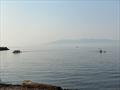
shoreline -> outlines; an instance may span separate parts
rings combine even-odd
[[[10,84],[0,83],[0,90],[67,90],[65,89],[60,88],[62,87],[50,85],[46,84],[38,83],[24,84]]]

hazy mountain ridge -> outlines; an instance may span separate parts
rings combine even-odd
[[[75,40],[71,39],[67,39],[63,40],[58,40],[50,43],[53,44],[73,44],[86,43],[113,43],[120,42],[120,40],[116,40],[106,39],[75,39],[77,40],[73,39]]]

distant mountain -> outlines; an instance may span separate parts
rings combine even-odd
[[[87,43],[112,43],[119,42],[119,40],[115,40],[107,39],[79,39],[75,40],[69,39],[65,39],[67,40],[58,40],[51,43],[52,44],[74,44]]]

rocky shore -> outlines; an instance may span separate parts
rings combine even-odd
[[[0,84],[0,90],[63,90],[61,87],[49,85],[47,84],[40,84],[26,85],[20,85],[6,84]]]
[[[52,85],[39,83],[33,82],[30,80],[24,80],[21,85],[7,84],[2,84],[1,82],[0,86],[0,90],[63,90],[61,87]]]

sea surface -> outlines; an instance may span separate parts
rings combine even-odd
[[[116,46],[94,47],[81,46],[61,47],[57,46],[59,47],[47,48],[49,47],[43,48],[37,48],[33,47],[29,48],[23,47],[11,47],[11,50],[7,51],[1,51],[0,54],[0,77],[2,82],[9,83],[18,84],[22,82],[24,80],[31,80],[35,82],[45,83],[60,86],[64,88],[74,89],[83,90],[120,90],[120,47]],[[22,50],[22,53],[18,54],[13,54],[12,51],[16,49],[18,49]],[[99,50],[101,48],[107,51],[106,53],[99,54]]]

